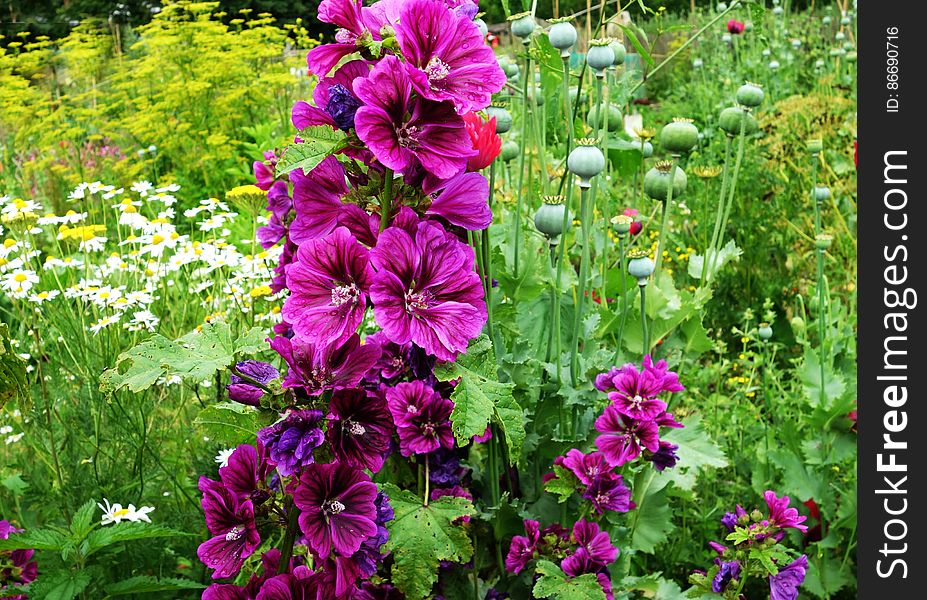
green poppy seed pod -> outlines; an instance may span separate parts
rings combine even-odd
[[[536,27],[536,22],[533,16],[530,12],[525,12],[513,15],[509,18],[512,34],[524,41],[527,40]]]
[[[485,37],[488,33],[488,27],[484,20],[478,17],[474,21],[474,23],[478,28],[482,36]]]
[[[794,49],[798,49],[802,46],[802,42],[801,40],[796,38],[791,40],[791,45]]]
[[[764,48],[761,53],[764,58],[769,58],[767,57],[771,56],[771,50],[767,48]]]
[[[843,16],[840,21],[841,26],[846,26],[850,25],[851,19],[847,16]]]
[[[533,104],[535,106],[539,107],[543,106],[545,102],[545,98],[543,94],[529,93],[528,97],[529,99],[529,106]]]
[[[512,116],[506,108],[501,106],[492,105],[486,109],[487,116],[491,118],[496,117],[496,133],[499,134],[507,132],[511,129],[513,122]]]
[[[569,49],[577,42],[577,31],[574,25],[569,22],[555,22],[548,31],[548,35],[551,45],[561,51],[561,57],[569,56]]]
[[[559,236],[563,231],[563,224],[566,211],[562,196],[547,196],[536,212],[534,218],[535,228],[550,239]],[[569,227],[569,219],[567,223]]]
[[[508,140],[501,146],[500,156],[504,162],[508,162],[517,157],[520,153],[519,145],[514,140]]]
[[[615,131],[621,129],[622,125],[622,116],[621,109],[617,106],[610,103],[607,107],[603,107],[603,117],[607,117],[607,125],[609,131]],[[604,128],[606,119],[602,118],[600,119],[598,113],[598,106],[593,106],[589,111],[587,115],[587,120],[589,124],[596,128],[600,129]]]
[[[763,340],[768,340],[772,337],[773,331],[771,327],[768,323],[760,323],[758,327],[757,333],[759,338]]]
[[[851,41],[847,40],[848,41],[845,41],[842,47],[848,53],[855,50],[855,46],[854,45]]]
[[[718,2],[717,6],[717,10],[720,14],[720,12],[724,12],[728,7],[726,3],[724,2]]]
[[[698,69],[700,69],[703,65],[704,64],[702,59],[701,58],[698,58],[694,59],[692,64],[693,68]]]
[[[646,285],[647,279],[653,274],[655,267],[654,262],[647,256],[631,257],[628,263],[627,270],[630,275],[638,280],[638,284],[642,286]]]
[[[610,220],[612,224],[614,231],[620,236],[626,235],[630,230],[633,223],[633,218],[627,215],[622,214],[614,217]]]
[[[822,24],[825,25],[830,25],[832,21],[832,18],[829,16],[824,16],[822,19]]]
[[[502,67],[505,74],[507,78],[511,79],[515,78],[519,75],[520,71],[519,66],[515,63],[511,62],[507,62]]]
[[[754,108],[762,104],[765,95],[762,89],[756,84],[747,82],[736,91],[736,98],[737,102],[744,106]]]
[[[618,66],[623,64],[625,60],[626,56],[626,48],[619,40],[614,40],[609,43],[609,47],[613,50],[614,56],[613,66]]]
[[[752,21],[746,21],[744,25],[744,30],[747,32],[751,32],[754,28]]]
[[[576,101],[577,89],[576,87],[571,87],[569,91],[569,97],[571,105],[575,104]],[[581,104],[585,103],[587,99],[587,95],[584,93],[580,93],[580,102]]]
[[[586,55],[586,61],[589,67],[593,69],[597,77],[602,77],[606,68],[610,67],[614,62],[615,57],[614,52],[607,43],[607,40],[594,40],[590,45]]]
[[[800,336],[805,330],[805,323],[803,319],[798,316],[794,316],[790,321],[790,325],[793,331],[793,335]]]
[[[666,150],[675,155],[679,155],[687,152],[694,148],[698,142],[698,130],[691,120],[676,118],[670,123],[664,126],[661,132],[660,139],[661,144]]]
[[[823,252],[827,250],[831,246],[833,239],[832,235],[826,234],[818,234],[815,239],[815,246],[819,252]]]
[[[653,154],[653,146],[651,142],[645,141],[642,146],[643,153],[642,151],[643,158],[650,158]]]
[[[857,52],[853,51],[849,51],[846,56],[846,60],[851,63],[855,63],[856,62],[858,57]]]
[[[724,34],[723,34],[721,39],[723,43],[730,45],[732,43],[733,39],[731,35],[732,34],[726,33]]]
[[[567,165],[570,171],[580,178],[580,187],[589,187],[591,178],[599,174],[605,168],[605,158],[603,154],[596,144],[596,140],[588,139],[581,139],[577,141],[577,145],[570,153],[567,160]]]
[[[644,191],[651,198],[658,201],[665,202],[667,198],[667,193],[669,188],[670,174],[669,168],[671,163],[665,162],[661,162],[647,172],[644,178]],[[673,198],[679,198],[684,193],[687,187],[687,177],[685,171],[677,166],[675,169],[675,175],[673,179]]]
[[[769,70],[770,70],[774,71],[779,69],[780,65],[780,64],[777,60],[773,60],[769,62],[768,66]]]
[[[816,186],[813,191],[813,197],[817,203],[821,203],[827,200],[831,197],[831,192],[829,188],[825,186]]]
[[[838,31],[835,35],[835,41],[840,42],[844,41],[846,38],[845,34],[841,31]]]
[[[775,6],[772,11],[772,14],[778,16],[783,14],[783,8],[780,6]]]
[[[758,124],[753,115],[741,107],[730,107],[723,110],[719,116],[719,127],[730,136],[739,136],[741,129],[741,121],[745,118],[744,129],[744,134],[748,136],[757,132],[758,128]]]

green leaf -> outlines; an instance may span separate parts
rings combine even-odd
[[[292,145],[287,147],[276,166],[276,172],[278,176],[288,173],[298,168],[306,174],[310,172],[327,157],[333,154],[342,148],[344,144],[343,135],[341,139],[313,139]]]
[[[234,402],[225,402],[209,406],[201,411],[194,420],[194,424],[198,426],[212,439],[233,446],[245,443],[252,442],[257,431],[273,423],[278,415],[272,411],[263,411],[253,407]]]
[[[55,551],[59,551],[67,545],[68,541],[67,537],[60,532],[49,529],[35,529],[11,535],[8,539],[0,540],[0,551],[29,549]]]
[[[18,597],[22,595],[29,597],[29,591],[31,586],[28,584],[23,585],[10,585],[0,590],[0,598],[7,598]]]
[[[441,382],[460,378],[450,397],[456,404],[451,415],[452,427],[459,444],[466,445],[473,436],[483,434],[491,420],[501,428],[509,451],[509,458],[512,465],[517,461],[525,436],[523,412],[513,395],[514,384],[498,382],[497,366],[491,342],[484,333],[470,342],[467,352],[459,357],[456,362],[437,365],[434,370],[435,375]]]
[[[10,340],[8,326],[4,323],[0,323],[0,410],[9,401],[14,398],[18,398],[24,413],[26,408],[22,405],[28,402],[31,398],[28,393],[26,373],[27,363],[13,350]]]
[[[73,540],[78,541],[83,540],[93,527],[93,518],[97,509],[96,502],[91,499],[86,502],[77,510],[72,519],[70,526],[71,535]]]
[[[783,470],[784,476],[781,490],[800,502],[814,498],[819,499],[823,497],[823,487],[825,483],[818,475],[806,468],[804,458],[799,456],[788,450],[770,450],[770,456],[775,464]]]
[[[558,503],[564,503],[571,497],[576,490],[578,480],[572,472],[565,468],[559,465],[554,465],[553,467],[556,477],[547,481],[544,485],[544,488],[547,492],[558,496]]]
[[[205,585],[188,579],[174,578],[159,578],[151,576],[137,576],[109,585],[105,588],[108,595],[113,596],[183,590],[205,589]]]
[[[420,600],[429,596],[436,581],[440,561],[467,562],[472,557],[473,547],[466,530],[459,525],[454,524],[455,520],[475,514],[475,510],[471,502],[462,498],[445,496],[425,506],[419,497],[392,484],[383,484],[382,489],[389,497],[395,516],[386,526],[390,535],[384,549],[393,552],[392,582],[410,600]]]
[[[0,486],[2,486],[9,491],[16,497],[21,497],[29,487],[29,484],[23,480],[20,474],[16,473],[6,477],[0,481]]]
[[[321,125],[317,126],[310,126],[303,129],[299,130],[299,137],[304,141],[343,141],[346,137],[344,132],[327,125]]]
[[[713,279],[720,270],[729,262],[738,260],[743,252],[731,239],[721,250],[712,251],[709,257],[709,263],[706,278]],[[700,279],[704,263],[704,257],[697,254],[691,254],[688,263],[688,275],[696,279]]]
[[[645,470],[637,474],[632,487],[634,500],[638,507],[632,513],[631,532],[631,547],[639,551],[652,554],[658,545],[666,541],[668,535],[675,527],[672,521],[672,512],[668,502],[666,488],[666,481],[661,482],[655,478],[655,471]]]
[[[682,420],[683,428],[671,430],[661,438],[680,447],[677,452],[679,459],[673,470],[664,471],[676,484],[679,488],[687,491],[693,489],[697,472],[709,468],[725,468],[728,464],[727,458],[719,446],[712,441],[703,427],[700,416],[694,415]]]
[[[799,374],[804,386],[806,396],[811,405],[823,408],[827,408],[826,404],[830,404],[842,396],[846,390],[846,384],[843,378],[837,374],[829,363],[825,364],[823,376],[825,406],[821,402],[821,395],[822,377],[818,352],[807,346],[804,352],[804,364],[799,370]]]
[[[262,348],[262,343],[257,340],[265,335],[261,328],[255,327],[233,340],[229,324],[223,321],[214,321],[203,325],[201,330],[191,332],[175,341],[157,335],[119,355],[115,367],[106,370],[100,377],[100,390],[104,392],[115,392],[125,387],[134,392],[139,392],[151,386],[161,377],[176,376],[198,382],[212,377],[216,371],[223,370],[232,364],[237,354],[254,354]]]
[[[102,527],[95,530],[88,535],[83,545],[82,550],[83,556],[87,557],[100,550],[114,544],[134,540],[192,536],[193,534],[158,525],[139,522],[125,522]]]
[[[540,576],[533,587],[533,596],[539,598],[552,598],[558,600],[605,600],[606,596],[594,574],[587,573],[577,577],[568,578],[559,566],[547,560],[541,560],[537,563],[536,571]]]
[[[41,575],[31,584],[29,596],[30,600],[71,600],[79,595],[89,584],[91,580],[90,574],[84,571],[79,572],[63,571],[54,571],[47,575]]]
[[[626,35],[632,45],[649,66],[653,66],[654,62],[652,56],[640,41],[636,32],[628,26],[620,23],[619,25]]]

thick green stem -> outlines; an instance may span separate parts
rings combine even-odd
[[[725,136],[725,153],[724,158],[721,188],[718,202],[715,223],[709,243],[704,256],[700,279],[700,286],[705,285],[709,264],[709,260],[714,261],[713,255],[718,241],[718,237],[725,210],[726,198],[726,192],[729,174],[729,166],[731,146],[731,140],[730,136]]]
[[[393,171],[386,167],[384,174],[384,190],[380,200],[380,223],[379,230],[381,234],[388,226],[391,212],[392,212],[392,201]]]
[[[526,44],[525,49],[525,68],[522,74],[523,80],[523,87],[521,125],[521,137],[522,151],[519,157],[519,165],[518,184],[515,215],[514,220],[514,276],[517,280],[519,274],[521,227],[521,216],[523,208],[525,165],[525,160],[527,153],[527,122],[529,117],[528,112],[528,84],[531,77],[530,69],[531,61]]]
[[[625,255],[624,240],[625,234],[619,234],[619,266],[621,286],[622,305],[621,309],[622,313],[619,325],[617,341],[613,362],[616,365],[619,358],[621,346],[623,342],[623,336],[628,310],[628,303],[627,276],[625,264]]]
[[[672,155],[669,181],[666,199],[662,208],[662,212],[661,225],[657,245],[655,263],[655,282],[659,284],[662,274],[661,266],[663,252],[666,245],[666,241],[667,229],[670,218],[672,201],[673,197],[676,165],[678,161],[678,155]]]
[[[719,231],[716,255],[720,254],[720,250],[724,238],[724,234],[730,215],[736,191],[740,168],[744,154],[745,136],[745,129],[746,117],[742,117],[740,133],[738,139],[738,145],[735,163],[729,187],[724,213]],[[712,271],[716,268],[717,258],[715,257],[711,268],[706,275],[710,281],[712,275]]]
[[[643,342],[642,349],[642,358],[648,354],[650,350],[649,331],[648,331],[646,311],[646,283],[639,285],[640,293],[640,307],[642,331],[642,338]]]
[[[589,184],[581,186],[580,215],[581,221],[582,243],[579,278],[572,336],[570,371],[572,386],[577,387],[579,378],[578,369],[579,342],[585,302],[586,281],[588,277],[589,249],[590,244],[589,233],[590,227],[589,202]]]
[[[278,574],[286,573],[289,569],[290,560],[292,556],[294,544],[299,531],[298,519],[300,512],[293,501],[292,496],[286,496],[284,504],[287,514],[287,525],[281,545],[280,549],[280,560],[278,570]]]

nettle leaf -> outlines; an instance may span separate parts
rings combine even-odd
[[[68,543],[67,537],[61,532],[49,529],[35,529],[11,535],[6,540],[0,539],[0,551],[9,551],[27,549],[54,551],[58,551],[64,548]]]
[[[713,251],[708,255],[709,259],[706,278],[713,279],[718,272],[729,262],[738,260],[743,252],[732,240],[727,242],[723,248]],[[696,279],[701,279],[705,258],[697,254],[693,254],[689,256],[688,267],[688,275]]]
[[[71,600],[76,597],[87,588],[91,580],[91,574],[85,571],[75,572],[58,570],[46,575],[41,575],[30,585],[29,598],[35,600]]]
[[[137,576],[106,586],[105,590],[109,596],[113,596],[170,591],[204,589],[205,585],[188,579],[174,578],[159,578],[151,576]]]
[[[0,323],[0,409],[13,398],[18,398],[20,403],[25,404],[31,397],[28,393],[26,373],[27,364],[13,349],[10,340],[8,326],[4,323]],[[24,413],[27,407],[21,406]]]
[[[257,431],[273,423],[278,417],[277,412],[264,410],[234,402],[224,402],[209,406],[200,412],[194,421],[211,439],[233,446],[252,442]]]
[[[95,530],[88,535],[82,546],[82,552],[85,558],[102,549],[114,544],[128,541],[172,537],[182,537],[196,535],[163,526],[140,522],[125,522],[102,527]]]
[[[97,508],[96,503],[93,499],[89,500],[78,509],[71,521],[70,528],[72,539],[80,541],[93,529],[93,518]]]
[[[410,600],[420,600],[429,596],[436,581],[440,560],[462,563],[469,561],[473,553],[473,547],[466,530],[459,525],[454,524],[455,520],[475,514],[475,510],[471,502],[463,498],[444,496],[424,506],[422,499],[409,491],[401,490],[393,484],[383,484],[382,489],[389,497],[395,516],[386,526],[389,532],[389,539],[384,548],[393,553],[392,583]]]
[[[662,439],[679,446],[677,453],[679,460],[673,469],[664,471],[664,475],[668,475],[680,489],[688,491],[693,489],[697,473],[701,470],[709,468],[724,468],[729,464],[723,451],[710,438],[702,425],[701,416],[693,415],[680,421],[685,426],[681,429],[673,429],[664,435]]]
[[[558,600],[605,600],[606,596],[595,575],[588,573],[569,579],[558,565],[546,560],[541,560],[537,563],[536,571],[540,576],[534,585],[533,592],[534,597],[541,598],[550,598]]]
[[[491,342],[484,333],[471,342],[466,353],[458,358],[456,362],[437,365],[434,370],[435,376],[442,381],[460,379],[451,396],[455,404],[451,417],[453,431],[459,444],[466,445],[474,435],[482,435],[491,421],[502,430],[509,452],[509,459],[512,464],[516,463],[525,437],[523,410],[513,396],[514,384],[498,382],[497,366]]]
[[[343,133],[339,136],[333,136],[329,139],[322,139],[317,137],[287,147],[276,165],[276,172],[278,176],[288,173],[298,168],[306,174],[310,172],[327,157],[335,153],[344,147],[345,137]],[[325,126],[305,128],[301,132],[311,130],[311,134],[320,135],[323,129],[332,129]]]
[[[201,381],[212,377],[216,371],[224,370],[232,364],[238,354],[254,354],[262,349],[265,334],[261,328],[254,327],[234,340],[229,324],[223,321],[214,321],[203,325],[202,330],[190,332],[174,342],[160,335],[154,335],[148,340],[120,354],[114,367],[106,370],[100,377],[100,390],[104,392],[114,392],[126,387],[133,392],[139,392],[153,385],[162,377],[177,376],[195,381]]]
[[[643,470],[636,475],[632,486],[633,494],[633,499],[637,506],[631,513],[631,547],[642,552],[652,554],[659,545],[666,541],[668,535],[675,527],[672,521],[672,511],[668,502],[666,487],[670,481],[655,477],[655,471]]]
[[[556,477],[547,481],[544,485],[544,488],[547,492],[558,496],[558,503],[565,503],[573,494],[577,488],[578,480],[571,471],[559,465],[553,465],[553,469]]]

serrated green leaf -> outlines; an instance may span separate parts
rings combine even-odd
[[[719,250],[712,251],[710,254],[706,253],[709,257],[706,278],[713,279],[718,272],[729,262],[738,260],[743,252],[732,240],[727,242],[724,247]],[[689,258],[687,271],[689,276],[700,280],[705,258],[697,254],[692,254]]]
[[[0,481],[0,485],[1,485],[15,496],[18,497],[22,496],[30,485],[22,479],[21,475],[17,473],[6,477]]]
[[[95,501],[91,499],[86,502],[75,512],[70,525],[71,536],[73,540],[81,540],[90,532],[93,527],[93,518],[97,508]]]
[[[672,512],[667,499],[666,485],[668,481],[656,479],[654,471],[644,470],[637,474],[632,486],[633,494],[633,499],[637,506],[631,514],[631,547],[644,553],[653,553],[657,547],[666,540],[668,535],[675,527],[672,521]]]
[[[680,446],[677,452],[679,459],[674,469],[664,471],[664,475],[670,477],[680,489],[687,490],[693,489],[697,472],[709,468],[725,468],[728,464],[727,458],[719,446],[712,441],[702,425],[701,417],[697,415],[691,415],[680,422],[685,426],[681,429],[673,429],[662,436],[663,440]]]
[[[392,583],[410,600],[420,600],[429,596],[436,581],[440,561],[467,562],[472,557],[473,547],[466,530],[453,521],[476,513],[471,502],[463,498],[444,496],[425,506],[419,497],[392,484],[386,484],[381,487],[389,498],[395,517],[386,524],[390,537],[384,548],[393,553]]]
[[[533,596],[539,598],[551,598],[557,600],[605,600],[605,594],[595,575],[588,573],[569,579],[558,565],[546,560],[540,560],[536,567],[536,571],[540,576],[533,587]]]
[[[119,355],[115,366],[105,371],[100,378],[100,390],[104,392],[114,392],[124,388],[134,392],[139,392],[151,386],[161,377],[175,376],[196,381],[212,378],[216,371],[227,369],[239,354],[254,354],[263,347],[257,338],[265,334],[256,326],[233,341],[229,324],[223,321],[213,321],[204,325],[200,331],[193,331],[174,341],[157,335]]]
[[[124,522],[103,527],[95,530],[88,535],[82,548],[82,552],[85,558],[102,549],[114,544],[134,540],[192,536],[193,534],[158,525],[139,522]]]
[[[40,550],[59,551],[67,545],[68,539],[63,533],[49,529],[35,529],[11,535],[8,539],[0,540],[0,551],[11,550],[31,549]]]
[[[544,484],[544,488],[547,492],[558,496],[558,503],[564,503],[571,497],[576,490],[578,481],[574,474],[567,469],[559,465],[554,465],[553,468],[556,477],[549,480]]]
[[[91,580],[90,574],[84,571],[77,572],[65,571],[54,571],[49,574],[39,576],[30,586],[29,598],[33,600],[71,600],[79,595],[89,584]]]
[[[188,579],[172,578],[159,578],[151,576],[137,576],[109,585],[105,588],[108,595],[113,596],[183,590],[205,589],[205,585]]]
[[[299,130],[299,138],[305,141],[315,140],[322,141],[340,141],[344,140],[346,136],[344,132],[333,128],[327,125],[320,125],[316,126],[310,126],[303,129]]]
[[[344,138],[330,140],[314,139],[291,145],[286,148],[282,156],[276,165],[276,172],[278,176],[288,173],[298,168],[306,174],[310,172],[327,157],[333,154],[342,147]]]
[[[435,375],[441,382],[460,378],[451,396],[455,406],[451,416],[452,428],[460,445],[467,445],[473,436],[483,434],[491,420],[501,428],[509,451],[510,461],[513,465],[517,461],[525,435],[523,411],[513,396],[514,384],[498,382],[497,365],[490,340],[484,333],[470,342],[466,353],[458,357],[456,362],[437,365],[434,370]]]
[[[264,411],[235,402],[225,402],[210,406],[200,411],[193,423],[212,439],[233,446],[245,443],[252,442],[257,431],[273,423],[277,417],[277,413],[270,411]]]

